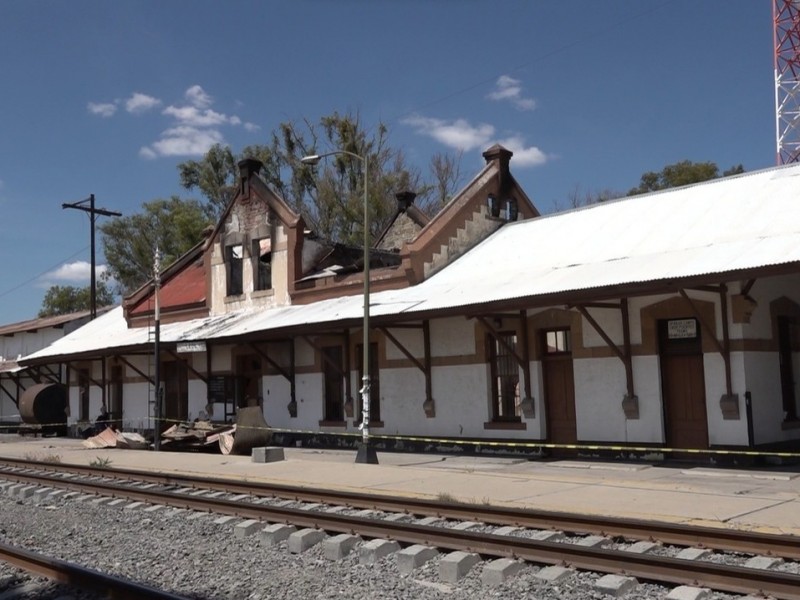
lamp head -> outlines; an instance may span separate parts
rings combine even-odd
[[[313,155],[308,155],[301,158],[301,163],[313,166],[317,165],[321,159],[320,155],[315,154]]]

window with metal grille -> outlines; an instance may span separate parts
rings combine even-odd
[[[492,384],[492,400],[493,420],[506,421],[519,421],[521,416],[519,378],[519,368],[513,352],[516,352],[517,338],[516,333],[502,332],[490,338],[490,364]]]

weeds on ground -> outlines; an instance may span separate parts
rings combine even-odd
[[[112,462],[110,458],[106,457],[96,457],[95,459],[89,462],[89,466],[95,468],[110,468]]]
[[[437,501],[455,504],[459,502],[453,495],[447,492],[439,492],[437,495]]]
[[[57,463],[61,463],[61,456],[58,454],[44,454],[36,452],[24,454],[24,459],[29,461],[44,462]]]

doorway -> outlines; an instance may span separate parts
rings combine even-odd
[[[544,330],[541,335],[544,393],[547,421],[548,442],[555,444],[573,444],[577,442],[577,436],[573,363],[569,329]]]
[[[666,445],[672,448],[705,449],[709,446],[702,345],[699,325],[696,318],[660,320],[658,324],[662,396],[662,404],[664,413]]]

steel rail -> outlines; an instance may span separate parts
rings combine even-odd
[[[440,501],[378,493],[374,494],[260,482],[246,482],[229,479],[198,477],[181,474],[168,474],[137,470],[101,468],[0,458],[0,463],[31,469],[47,468],[55,471],[154,483],[162,485],[174,485],[258,496],[270,496],[298,501],[322,503],[459,520],[470,520],[496,525],[510,525],[526,528],[552,530],[651,541],[680,546],[691,546],[719,550],[800,560],[800,539],[796,536],[744,531],[719,527],[698,526],[637,519],[623,518],[468,503],[444,503]],[[48,479],[40,484],[60,485],[61,479]],[[0,476],[6,477],[14,474],[0,470]]]
[[[279,507],[154,490],[118,487],[100,482],[65,480],[66,486],[94,493],[200,511],[231,515],[264,522],[281,523],[339,533],[348,533],[368,538],[388,538],[407,544],[422,544],[450,550],[461,550],[486,556],[515,558],[542,564],[565,565],[580,569],[625,575],[672,584],[692,584],[717,590],[745,594],[760,594],[783,600],[800,600],[800,576],[771,570],[737,567],[702,561],[669,558],[623,551],[585,547],[575,544],[541,541],[525,538],[472,532],[440,527],[401,523],[325,512]]]
[[[153,587],[115,576],[110,575],[72,563],[9,545],[0,543],[0,559],[19,568],[68,585],[97,593],[106,598],[125,600],[140,600],[144,598],[158,600],[188,600],[187,597],[157,589]]]

